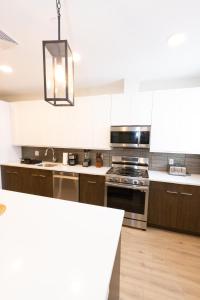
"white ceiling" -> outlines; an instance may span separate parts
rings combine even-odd
[[[61,0],[62,6],[62,39],[67,38],[73,50],[81,54],[81,62],[76,65],[75,76],[76,89],[97,87],[109,84],[124,78],[133,78],[139,81],[145,81],[162,79],[200,77],[200,0],[194,0],[71,0]],[[13,98],[43,96],[42,50],[41,41],[57,38],[57,28],[55,0],[18,0],[12,1],[0,0],[0,29],[17,41],[20,45],[0,52],[0,64],[7,64],[13,67],[15,73],[9,74],[0,74],[0,98]],[[170,49],[167,45],[167,38],[174,32],[185,32],[188,37],[188,42],[180,48]]]

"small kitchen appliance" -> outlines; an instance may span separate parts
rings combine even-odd
[[[148,173],[149,159],[147,158],[132,157],[122,156],[112,156],[112,168],[106,173],[106,179],[105,206],[113,208],[125,210],[125,215],[123,224],[129,226],[138,228],[146,230],[147,226],[148,196],[149,198],[149,178]]]
[[[73,166],[77,164],[78,162],[78,155],[75,153],[69,153],[68,156],[68,164],[71,166]]]
[[[21,161],[22,164],[32,164],[30,165],[38,164],[42,163],[42,160],[33,159],[29,158],[22,158]]]
[[[83,164],[82,162],[83,167],[89,167],[91,163],[90,156],[89,155],[89,151],[88,150],[84,150],[84,157]]]
[[[67,165],[68,163],[68,154],[69,153],[65,152],[63,154],[63,165]]]
[[[174,165],[169,165],[169,173],[170,175],[183,176],[190,175],[187,173],[187,169],[185,165],[177,164],[172,164]]]
[[[111,148],[112,147],[135,148],[149,148],[150,144],[150,134],[151,126],[143,126],[135,125],[133,126],[111,126],[110,139]]]

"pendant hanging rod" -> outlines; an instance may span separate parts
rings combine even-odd
[[[60,0],[56,0],[57,13],[58,21],[58,39],[59,41],[61,37],[60,28],[60,22],[61,16],[60,12],[61,6]]]

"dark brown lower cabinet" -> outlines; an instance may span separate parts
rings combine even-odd
[[[30,193],[32,194],[50,197],[53,197],[53,180],[52,173],[51,171],[43,170],[32,169],[31,172],[30,177],[31,175],[31,188]]]
[[[20,192],[22,188],[21,175],[20,169],[16,167],[13,167],[1,166],[1,170],[2,186],[3,189],[8,190],[19,192]]]
[[[176,230],[191,233],[200,234],[200,187],[196,186],[174,184],[168,183],[154,182],[150,183],[149,203],[148,220],[148,224],[168,229]]]
[[[104,206],[104,202],[105,182],[105,176],[93,175],[80,174],[80,197],[79,201],[83,203],[92,204],[97,205]]]
[[[53,197],[53,180],[52,173],[51,171],[34,169],[30,168],[16,167],[5,166],[1,166],[2,188],[8,190],[19,192],[32,194],[44,196]]]

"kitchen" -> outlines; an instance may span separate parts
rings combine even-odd
[[[123,210],[125,214],[121,234],[120,299],[198,299],[200,295],[199,282],[200,185],[199,111],[200,84],[199,77],[192,74],[199,72],[198,61],[183,60],[191,50],[195,59],[197,43],[194,38],[198,25],[187,28],[181,15],[177,23],[183,28],[180,32],[189,32],[184,36],[169,36],[176,31],[176,19],[174,14],[174,18],[167,31],[164,26],[154,32],[159,41],[161,32],[166,38],[161,43],[157,62],[150,48],[151,58],[147,63],[147,52],[140,58],[145,60],[148,76],[144,76],[142,63],[138,64],[128,51],[127,58],[132,58],[137,70],[130,71],[133,66],[132,61],[122,77],[118,76],[115,84],[105,78],[96,88],[89,81],[83,86],[84,69],[85,63],[92,63],[88,69],[89,75],[96,80],[103,71],[102,66],[98,63],[98,74],[92,72],[93,67],[98,62],[90,57],[91,62],[83,56],[75,65],[75,77],[76,89],[74,106],[56,107],[44,101],[43,90],[41,41],[56,37],[56,24],[55,19],[41,32],[30,42],[37,44],[35,63],[25,61],[33,70],[33,74],[24,76],[25,65],[21,70],[16,60],[17,50],[19,56],[28,49],[23,45],[15,45],[2,50],[1,64],[12,63],[16,70],[9,74],[1,73],[2,87],[0,95],[1,178],[2,184],[2,202],[9,208],[15,197],[22,209],[29,196],[32,204],[27,208],[27,213],[31,219],[31,205],[52,197],[48,207],[42,207],[38,219],[42,218],[45,209],[51,215],[50,204],[64,210],[69,206],[70,210],[77,211],[78,220],[88,228],[87,222],[93,219],[93,227],[100,233],[97,214],[106,214],[98,243],[104,243],[108,252],[111,247],[109,270],[113,269],[113,263],[120,241],[120,225]],[[82,49],[74,30],[79,28],[75,6],[69,0],[62,5],[61,16],[67,10],[71,15],[73,29],[67,29],[65,35],[65,26],[61,23],[63,29],[62,36],[74,34],[74,44]],[[82,17],[89,17],[86,25],[105,14],[105,18],[112,7],[111,3],[104,3],[102,9],[94,2],[88,16],[82,7]],[[146,0],[140,5],[127,0],[127,6],[123,7],[123,16],[127,18],[126,30],[134,15],[139,24],[134,12],[128,15],[128,8],[135,8],[141,17],[144,8],[150,8]],[[186,20],[196,19],[197,3],[193,0],[189,7],[185,3],[183,11]],[[17,30],[3,18],[5,29],[20,40],[24,40],[21,24]],[[116,6],[111,19],[116,22],[112,26],[106,18],[113,35],[117,30],[111,27],[118,24],[115,18],[122,8],[122,1],[112,2]],[[106,224],[113,228],[112,246],[105,238]],[[44,17],[56,16],[55,3],[51,3]],[[27,7],[19,6],[27,14],[33,18],[39,7],[31,3],[35,11],[31,12]],[[115,50],[112,47],[108,49],[109,64],[116,63],[115,57],[109,56]],[[81,217],[81,209],[85,210],[88,206],[88,221]],[[169,16],[168,10],[164,11],[159,4],[160,11],[165,21]],[[97,254],[101,256],[102,246],[96,250],[93,264],[97,262]],[[92,292],[87,296],[72,299],[93,299]],[[104,269],[107,288],[111,280]],[[148,16],[145,9],[146,18],[155,17],[155,12]],[[107,60],[105,55],[101,61],[104,67]],[[30,32],[34,32],[32,25],[27,23]],[[6,14],[9,7],[8,3],[4,4]],[[165,3],[166,8],[171,9],[171,3]],[[152,61],[156,69],[150,72]],[[178,11],[178,0],[173,11]],[[34,71],[37,77],[32,85]],[[142,45],[139,38],[137,51]],[[4,283],[5,279],[0,271],[0,277]],[[142,33],[147,38],[148,29]],[[155,30],[158,20],[152,24]],[[102,265],[106,258],[102,253]],[[6,300],[14,299],[8,294]],[[177,45],[171,46],[174,38]],[[123,64],[127,65],[123,59],[118,68]],[[153,9],[156,2],[151,0]],[[98,283],[95,275],[94,286]],[[4,246],[1,255],[6,253]],[[23,85],[19,80],[23,76]],[[80,238],[84,232],[79,232]],[[113,299],[119,299],[116,294]],[[110,39],[109,33],[105,38]],[[10,198],[6,204],[6,197]],[[29,230],[33,230],[32,223]],[[6,245],[18,246],[10,243]]]

